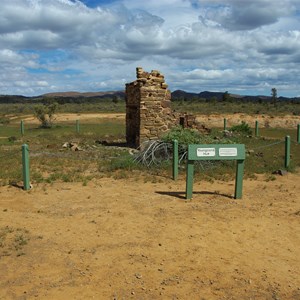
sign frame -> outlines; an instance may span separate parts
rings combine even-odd
[[[186,172],[186,199],[192,199],[193,189],[194,167],[194,162],[197,160],[235,160],[236,162],[235,192],[234,197],[236,199],[242,199],[242,193],[243,181],[245,154],[245,144],[193,144],[188,146],[188,156]]]

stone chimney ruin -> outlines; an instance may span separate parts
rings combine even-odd
[[[127,144],[138,148],[144,141],[160,138],[158,137],[177,123],[178,118],[175,113],[171,110],[171,93],[167,88],[169,87],[165,82],[164,76],[157,70],[153,70],[149,73],[144,71],[141,67],[136,68],[137,80],[130,83],[126,84],[126,134]]]
[[[168,89],[168,86],[165,82],[164,76],[158,70],[153,70],[149,73],[144,71],[140,66],[136,70],[137,80],[126,84],[126,139],[128,145],[138,148],[142,143],[146,141],[160,138],[160,136],[176,125],[180,125],[184,128],[193,128],[207,133],[208,129],[198,123],[194,115],[185,113],[181,114],[177,113],[171,109],[171,93]]]

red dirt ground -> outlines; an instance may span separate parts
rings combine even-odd
[[[194,182],[194,198],[190,201],[184,201],[185,183],[183,178],[177,182],[164,178],[147,182],[142,178],[135,177],[119,180],[107,178],[89,182],[86,187],[79,183],[57,183],[50,185],[38,185],[28,192],[11,186],[0,187],[0,299],[256,299],[300,299],[300,195],[300,172],[283,176],[276,175],[276,180],[268,181],[263,175],[254,180],[244,180],[243,200],[233,200],[234,182]]]

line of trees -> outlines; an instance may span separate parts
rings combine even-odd
[[[72,103],[76,104],[93,103],[107,103],[111,102],[114,103],[118,103],[124,101],[125,101],[125,97],[121,95],[102,96],[88,97],[82,97],[84,96],[76,97],[29,97],[14,95],[3,95],[1,96],[0,97],[0,104],[16,104],[20,103],[35,104],[43,104],[51,102],[56,102],[59,104],[67,104]]]

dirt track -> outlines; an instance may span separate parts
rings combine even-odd
[[[151,183],[134,177],[124,180],[103,179],[84,186],[79,183],[59,183],[36,186],[29,193],[14,187],[0,187],[0,231],[3,235],[0,250],[0,299],[288,299],[300,299],[300,229],[299,225],[300,211],[300,173],[280,177],[268,182],[264,176],[244,182],[244,196],[242,200],[233,200],[234,182],[196,182],[194,186],[195,193],[192,201],[187,202],[183,200],[185,184],[182,180],[176,183],[169,179],[163,178]]]

